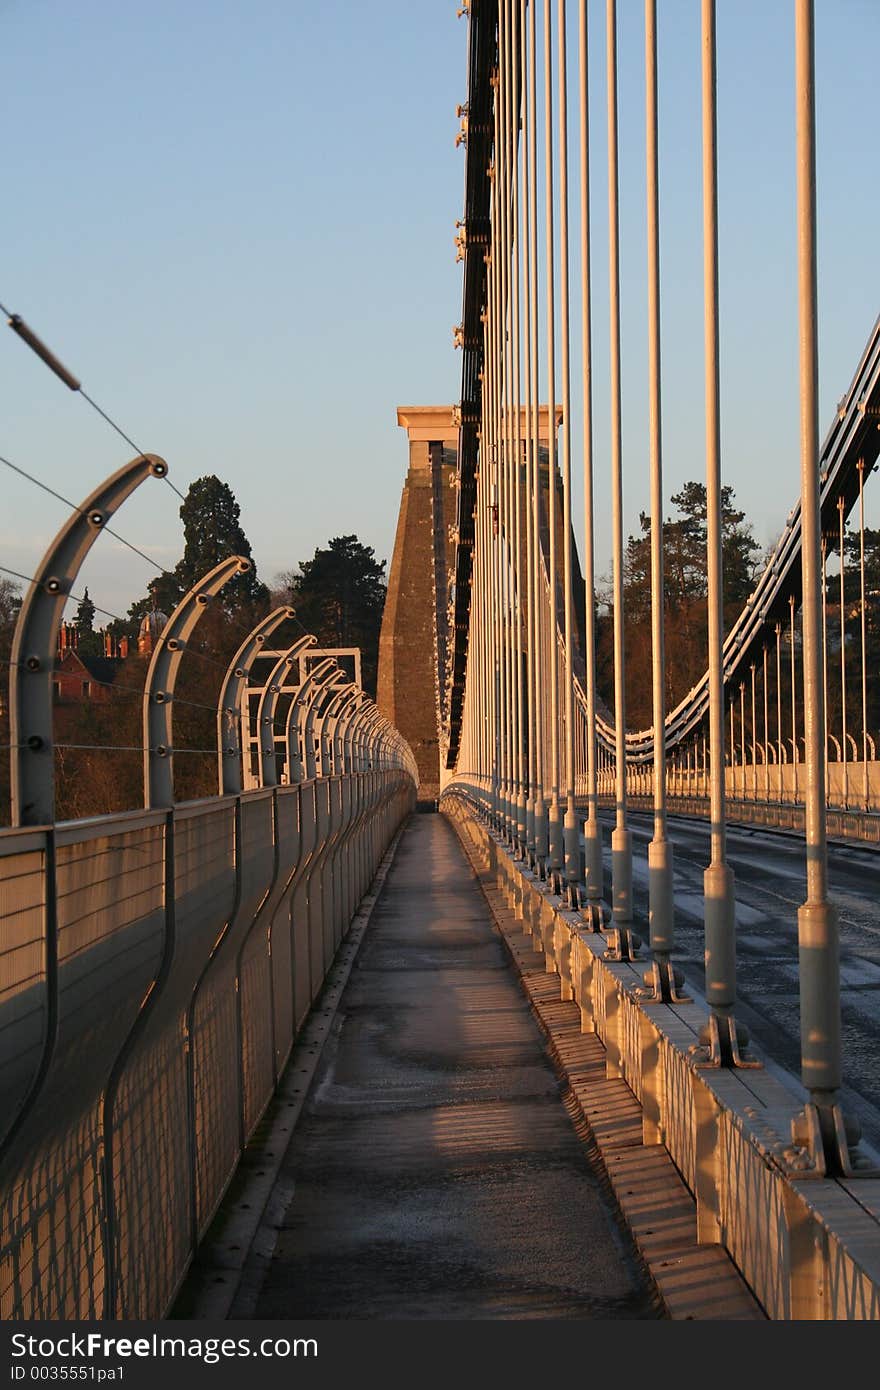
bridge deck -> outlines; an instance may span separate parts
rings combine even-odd
[[[660,1316],[656,1299],[562,1103],[561,1088],[482,892],[448,822],[437,814],[414,816],[406,829],[367,931],[305,1109],[285,1158],[280,1178],[294,1188],[254,1313],[257,1318],[493,1318],[645,1319]]]

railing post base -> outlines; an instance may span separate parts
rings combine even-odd
[[[700,1042],[692,1047],[691,1052],[695,1059],[694,1065],[699,1068],[760,1068],[764,1065],[758,1060],[747,1056],[748,1033],[744,1026],[737,1023],[733,1013],[721,1014],[713,1012],[700,1032]]]

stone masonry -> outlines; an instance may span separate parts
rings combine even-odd
[[[378,709],[398,728],[413,749],[420,775],[419,801],[435,801],[440,792],[440,763],[438,717],[438,666],[445,648],[446,598],[453,571],[457,497],[455,460],[459,427],[454,423],[452,406],[398,408],[398,423],[408,431],[409,466],[403,489],[380,638],[377,698]]]
[[[458,431],[452,406],[398,407],[397,423],[408,431],[409,465],[403,489],[380,637],[377,697],[378,710],[398,728],[411,746],[420,771],[419,801],[434,802],[441,788],[439,721],[440,673],[444,671],[451,635],[447,630],[447,606],[455,571],[455,530],[457,522],[457,459]],[[583,590],[576,550],[573,546],[574,563],[576,668],[582,664]],[[545,474],[541,509],[547,515],[546,444],[548,437],[547,407],[539,408],[539,430]],[[557,467],[557,544],[562,555],[561,481]],[[556,410],[557,429],[561,419],[561,409]]]

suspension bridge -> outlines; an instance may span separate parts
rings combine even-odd
[[[467,102],[459,111],[467,168],[457,243],[463,269],[462,398],[452,411],[400,412],[423,453],[424,491],[402,512],[388,606],[378,704],[283,606],[262,619],[216,667],[215,748],[175,747],[179,674],[248,558],[229,555],[200,579],[153,635],[141,692],[143,787],[142,804],[115,815],[56,820],[59,739],[53,695],[59,628],[89,552],[138,486],[171,480],[164,458],[140,451],[71,511],[27,585],[9,657],[10,827],[0,832],[0,1035],[3,1051],[0,1133],[0,1307],[4,1320],[244,1316],[876,1319],[880,1313],[880,1105],[876,1067],[877,922],[872,893],[880,819],[867,634],[877,597],[866,577],[865,489],[880,452],[880,323],[875,326],[822,442],[817,380],[814,38],[811,0],[796,0],[797,232],[801,487],[784,532],[742,610],[725,634],[720,425],[715,3],[701,2],[707,617],[706,675],[670,710],[665,654],[656,3],[645,2],[652,726],[628,729],[626,710],[616,4],[606,9],[612,591],[609,700],[598,691],[595,545],[593,418],[587,4],[578,7],[579,52],[568,54],[565,0],[469,0]],[[179,799],[183,754],[216,759],[216,795]],[[427,679],[435,725],[423,745],[408,731],[406,681]],[[83,387],[21,316],[8,314],[11,328],[73,392]],[[580,305],[569,292],[571,187],[579,192]],[[582,464],[584,541],[576,555],[572,460]],[[791,909],[778,939],[761,934],[771,897]],[[570,154],[569,90],[580,118],[576,155]],[[409,665],[400,658],[418,620],[420,638]],[[578,330],[582,369],[572,381],[571,349]]]

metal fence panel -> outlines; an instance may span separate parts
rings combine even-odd
[[[300,812],[300,787],[279,788],[277,796],[276,823],[278,866],[275,890],[267,907],[272,981],[274,1049],[274,1072],[279,1075],[289,1055],[294,1035],[294,976],[291,919],[291,902],[301,857]]]
[[[273,996],[269,940],[271,900],[278,876],[273,796],[271,800],[249,801],[242,805],[243,853],[242,878],[249,892],[243,892],[241,925],[243,934],[237,944],[238,995],[241,1018],[242,1122],[245,1140],[250,1136],[271,1096],[274,1084],[274,1039]]]
[[[47,884],[47,835],[25,831],[12,833],[0,840],[2,871],[0,878],[0,1077],[0,1140],[9,1130],[39,1073],[49,1027],[49,1004],[47,974]]]
[[[2,1086],[8,1117],[18,1116],[0,1156],[0,1314],[5,1319],[157,1318],[165,1315],[238,1162],[243,1143],[264,1109],[295,1035],[318,991],[351,902],[320,880],[336,836],[341,850],[351,792],[325,780],[42,831],[11,831],[0,836],[0,1038],[3,1046]],[[382,835],[367,815],[358,833],[364,844],[384,843],[410,805],[393,773],[376,777],[386,800],[376,811]]]
[[[83,830],[58,831],[56,855],[57,893],[57,1026],[51,1058],[35,1101],[6,1153],[2,1172],[4,1244],[2,1286],[3,1317],[11,1308],[28,1318],[88,1318],[102,1315],[105,1294],[107,1217],[104,1176],[104,1092],[113,1067],[158,971],[164,947],[164,826],[161,818],[151,824],[123,819],[120,830],[117,821]]]

